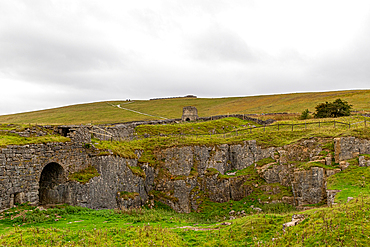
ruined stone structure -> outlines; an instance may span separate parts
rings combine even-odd
[[[194,121],[198,120],[198,115],[197,108],[192,106],[188,106],[183,108],[182,121]]]
[[[334,204],[334,193],[326,190],[326,178],[342,170],[338,168],[327,169],[314,165],[318,162],[331,167],[332,157],[337,162],[346,162],[348,158],[358,157],[362,166],[369,166],[370,162],[360,154],[370,154],[370,141],[350,137],[334,139],[335,157],[321,156],[322,146],[321,141],[314,139],[306,140],[282,147],[261,148],[253,141],[246,141],[242,144],[209,146],[194,146],[174,147],[158,151],[155,155],[160,164],[155,168],[146,163],[139,163],[141,151],[136,152],[137,158],[122,158],[106,152],[103,154],[91,145],[85,145],[84,142],[90,143],[88,128],[83,126],[63,132],[75,141],[64,143],[33,144],[21,146],[10,146],[0,149],[0,210],[11,207],[16,203],[29,202],[33,205],[67,203],[96,209],[140,206],[153,199],[161,201],[179,212],[189,212],[197,209],[205,196],[215,202],[223,202],[231,200],[240,200],[258,189],[274,195],[280,193],[281,188],[292,188],[291,196],[281,197],[278,201],[298,205],[313,204],[328,199]],[[70,180],[70,174],[83,170],[89,166],[95,167],[100,175],[91,179],[85,184]],[[234,170],[241,170],[249,167],[256,170],[258,175],[267,183],[263,185],[250,183],[250,174],[236,175],[227,171]],[[314,163],[306,169],[296,166],[297,162]],[[259,166],[257,162],[269,158],[272,162]],[[121,193],[131,193],[128,198],[121,198]]]

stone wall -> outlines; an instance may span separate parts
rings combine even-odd
[[[46,165],[53,163],[59,164],[64,170],[64,177],[67,178],[69,174],[85,168],[92,163],[89,156],[89,152],[78,143],[48,143],[46,144],[33,144],[21,146],[10,146],[0,149],[0,209],[8,208],[14,204],[14,200],[19,203],[28,202],[35,205],[38,204],[39,184],[41,173]]]
[[[21,146],[10,146],[6,148],[0,149],[0,210],[11,207],[16,203],[30,202],[31,205],[38,205],[40,201],[42,175],[50,166],[54,166],[51,172],[45,178],[50,180],[45,193],[47,198],[44,202],[50,204],[64,203],[98,209],[105,208],[117,208],[117,192],[122,191],[137,192],[141,198],[134,206],[140,206],[148,200],[148,192],[152,189],[154,177],[154,169],[144,164],[142,168],[146,174],[144,178],[133,173],[130,168],[137,166],[137,160],[133,159],[126,159],[114,156],[101,156],[97,155],[98,151],[91,148],[86,148],[82,145],[78,143],[49,143],[47,144],[37,144]],[[84,169],[91,165],[95,167],[100,175],[91,179],[88,183],[84,184],[75,181],[67,180],[70,174]],[[61,170],[59,184],[53,184],[55,167]]]
[[[92,164],[99,171],[100,176],[92,178],[87,184],[83,184],[71,181],[67,183],[69,198],[68,204],[75,205],[97,209],[108,209],[117,208],[117,192],[125,191],[138,193],[140,199],[132,206],[136,207],[141,206],[148,200],[148,192],[151,190],[153,181],[153,168],[152,168],[144,164],[144,171],[148,174],[144,177],[141,177],[134,174],[129,167],[137,166],[137,160],[133,159],[128,159],[112,156],[97,156],[92,159]]]

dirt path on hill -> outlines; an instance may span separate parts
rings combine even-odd
[[[145,113],[130,109],[122,107],[121,104],[115,105],[111,104],[111,106],[120,108],[121,109],[133,112],[139,114],[147,116],[154,117],[158,118],[167,119],[167,118],[159,116],[152,115]],[[123,104],[127,104],[134,103],[134,101],[130,101],[132,102],[125,103]]]

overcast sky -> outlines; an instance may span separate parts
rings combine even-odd
[[[349,89],[370,89],[370,1],[350,0],[163,0],[131,1],[95,0],[0,0],[0,114],[4,114],[56,107],[79,103],[118,99],[144,99],[194,94],[200,97],[219,97]]]

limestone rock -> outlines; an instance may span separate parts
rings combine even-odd
[[[335,195],[341,191],[342,190],[326,190],[327,196],[327,204],[329,207],[335,204],[336,204],[335,201]]]
[[[285,233],[285,229],[288,227],[290,227],[295,226],[305,219],[305,215],[293,215],[292,217],[292,221],[290,222],[286,222],[288,223],[283,224],[283,230]]]
[[[340,138],[334,138],[335,158],[335,162],[338,163],[342,161],[350,159],[355,158],[360,154],[370,154],[370,140],[367,140],[363,139],[363,140],[353,137],[342,137]]]
[[[294,172],[294,178],[292,182],[293,188],[293,193],[296,199],[297,199],[298,205],[310,204],[314,204],[318,203],[323,200],[326,196],[325,189],[325,170],[320,167],[312,167],[308,170],[298,170]]]
[[[339,172],[341,172],[341,169],[329,169],[327,170],[326,171],[326,177],[329,177]]]
[[[364,156],[359,156],[359,166],[362,167],[370,166],[370,160],[366,160]]]
[[[348,162],[344,161],[340,161],[339,165],[342,171],[348,168],[349,164]]]
[[[347,203],[354,199],[353,197],[347,197]]]

